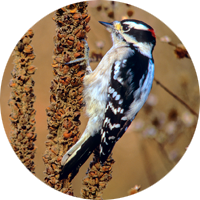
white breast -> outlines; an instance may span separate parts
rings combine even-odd
[[[83,92],[84,100],[86,104],[86,113],[90,118],[89,123],[92,123],[93,129],[95,123],[95,129],[100,129],[102,125],[104,117],[106,104],[107,103],[109,82],[110,84],[111,69],[113,64],[116,60],[116,57],[119,61],[124,59],[124,55],[129,56],[132,51],[130,53],[130,49],[125,46],[113,46],[106,54],[102,59],[101,61],[95,70],[89,74],[85,76],[84,81],[84,88]]]

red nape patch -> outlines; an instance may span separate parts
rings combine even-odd
[[[155,33],[153,29],[148,29],[148,31],[150,31],[153,37],[156,38],[156,37]]]

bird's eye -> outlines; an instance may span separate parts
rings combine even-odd
[[[127,26],[124,26],[123,29],[124,31],[128,31],[129,30],[129,26],[125,25]]]

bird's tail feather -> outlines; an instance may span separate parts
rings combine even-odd
[[[79,170],[79,169],[85,162],[100,142],[101,136],[100,138],[100,134],[95,134],[94,136],[90,136],[72,155],[70,155],[68,159],[64,165],[60,174],[59,180],[66,179],[67,179],[69,174],[71,173],[70,180],[70,181],[75,177]]]

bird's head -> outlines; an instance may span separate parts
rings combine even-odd
[[[114,46],[124,42],[131,46],[132,46],[137,49],[144,55],[150,57],[152,56],[152,52],[156,43],[156,38],[155,33],[152,27],[145,23],[141,21],[129,19],[124,20],[120,21],[115,21],[111,23],[104,22],[100,21],[101,24],[104,25],[111,34]]]

